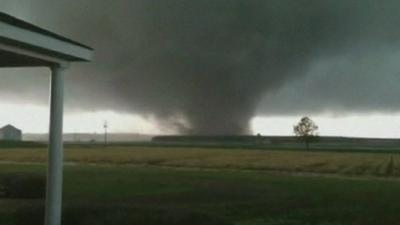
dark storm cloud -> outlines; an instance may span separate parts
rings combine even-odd
[[[304,114],[316,112],[322,112],[338,114],[355,113],[394,113],[399,112],[400,106],[399,95],[400,97],[400,66],[399,62],[400,56],[400,51],[392,46],[392,49],[384,48],[379,51],[369,52],[363,52],[362,55],[354,53],[327,58],[313,64],[312,69],[306,73],[303,79],[289,83],[279,90],[268,95],[263,98],[259,105],[258,111],[267,114],[280,114],[293,115],[293,112]]]
[[[82,110],[113,109],[120,111],[137,113],[155,118],[163,125],[169,127],[173,126],[182,132],[200,134],[229,134],[248,133],[248,121],[256,114],[295,114],[299,112],[337,110],[342,112],[353,111],[400,110],[400,104],[394,100],[399,95],[398,80],[400,69],[395,57],[399,57],[400,19],[399,15],[400,5],[397,1],[315,0],[271,0],[267,1],[203,0],[194,1],[164,0],[68,1],[39,0],[27,5],[22,4],[16,8],[24,9],[27,18],[35,23],[59,32],[93,46],[96,50],[96,59],[92,64],[75,66],[70,75],[67,93],[69,105]],[[3,93],[7,93],[11,81],[0,84]],[[9,7],[18,3],[10,1],[1,4]],[[36,96],[34,89],[26,96]],[[37,90],[43,90],[38,83]]]

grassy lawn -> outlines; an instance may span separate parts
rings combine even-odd
[[[64,225],[96,224],[139,225],[230,225],[354,225],[397,224],[400,219],[400,180],[394,177],[382,179],[378,177],[398,176],[398,155],[365,153],[352,153],[248,150],[159,148],[128,147],[122,148],[90,149],[66,149],[66,160],[77,164],[65,165],[64,202]],[[44,149],[1,149],[0,154],[0,179],[8,176],[23,173],[45,174],[45,153]],[[41,225],[43,200],[0,198],[0,224],[9,225]],[[339,177],[320,175],[275,173],[279,170],[292,172],[339,173]],[[25,162],[40,162],[31,164]]]
[[[396,224],[400,219],[399,211],[400,207],[400,182],[395,180],[352,179],[279,175],[265,172],[253,171],[212,171],[130,166],[66,166],[64,193],[65,205],[76,206],[82,211],[79,215],[85,218],[98,209],[104,214],[118,209],[136,216],[132,221],[141,221],[137,224],[175,224],[170,221],[182,221],[178,218],[183,214],[189,215],[189,218],[208,221],[216,218],[229,224],[247,225],[270,224],[343,224],[361,225],[376,224]],[[16,211],[27,206],[39,205],[43,200],[0,199],[0,224],[14,224]],[[41,165],[13,165],[2,164],[0,168],[0,176],[16,173],[27,172],[44,173],[45,167]],[[18,216],[24,215],[19,212]]]

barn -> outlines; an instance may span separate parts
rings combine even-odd
[[[19,129],[11,125],[6,125],[0,129],[0,140],[15,141],[21,141],[22,139],[22,131]]]

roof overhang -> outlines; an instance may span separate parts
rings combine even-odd
[[[50,65],[72,62],[80,62],[89,61],[92,59],[93,51],[91,48],[66,38],[33,25],[3,13],[0,13],[0,67],[12,67],[35,66],[52,66]]]

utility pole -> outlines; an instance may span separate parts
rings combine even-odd
[[[76,143],[77,141],[77,131],[75,130],[74,129],[73,138],[72,137],[73,141],[71,142]]]
[[[104,144],[107,145],[108,141],[107,137],[108,133],[107,135],[108,124],[107,119],[104,123]]]

